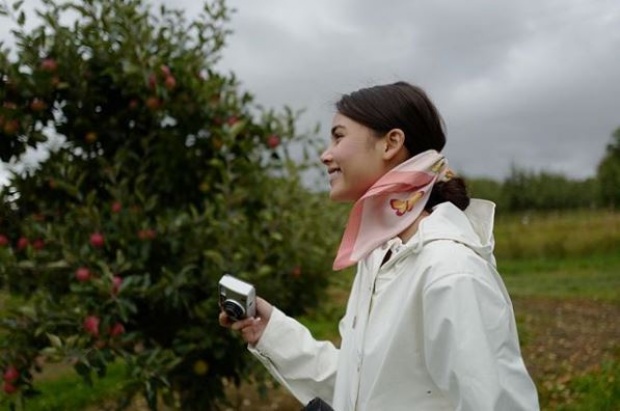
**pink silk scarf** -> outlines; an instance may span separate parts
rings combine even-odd
[[[447,162],[443,155],[434,150],[428,150],[417,155],[400,164],[386,173],[376,182],[368,190],[353,206],[336,258],[333,264],[333,270],[339,270],[351,266],[368,255],[373,250],[388,240],[395,237],[414,223],[424,209],[433,186],[438,181],[445,181],[452,177],[453,173],[448,167]]]

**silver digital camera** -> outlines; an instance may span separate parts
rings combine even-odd
[[[230,320],[234,322],[246,318],[256,316],[256,293],[253,285],[238,279],[231,275],[226,274],[219,280],[219,300],[221,308],[225,311]]]

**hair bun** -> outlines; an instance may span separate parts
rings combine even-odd
[[[432,208],[441,203],[448,201],[452,203],[461,210],[465,210],[469,206],[470,198],[467,191],[467,187],[464,179],[460,177],[454,177],[449,180],[436,183],[431,192],[431,194],[425,208],[429,212]]]

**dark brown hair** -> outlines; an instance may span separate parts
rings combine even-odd
[[[396,128],[402,130],[405,136],[405,145],[410,157],[431,149],[441,152],[446,143],[443,121],[437,109],[424,90],[416,86],[401,81],[395,83],[364,88],[342,96],[335,104],[337,111],[341,114],[373,130],[378,136],[382,136],[391,130]],[[431,211],[433,207],[442,202],[449,201],[463,210],[470,204],[464,179],[454,176],[450,181],[436,183],[426,206],[427,211]]]

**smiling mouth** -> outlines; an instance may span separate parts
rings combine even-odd
[[[342,174],[340,169],[330,169],[332,170],[328,170],[328,174],[329,184],[332,185],[337,178],[338,176]]]
[[[328,176],[330,181],[336,177],[337,176],[341,174],[341,170],[338,168],[328,169]]]

